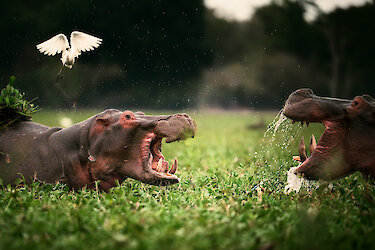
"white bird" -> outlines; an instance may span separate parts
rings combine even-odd
[[[70,46],[67,38],[64,34],[59,34],[42,43],[41,43],[36,46],[38,50],[42,53],[46,55],[53,56],[57,53],[62,53],[61,61],[63,65],[71,69],[74,63],[76,58],[80,55],[82,51],[84,52],[92,50],[99,47],[102,41],[102,39],[77,31],[72,31],[70,38]],[[63,72],[61,70],[59,74]]]

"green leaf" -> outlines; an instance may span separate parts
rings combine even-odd
[[[0,129],[11,125],[15,122],[21,120],[30,120],[31,115],[36,112],[38,107],[31,103],[31,102],[24,99],[24,93],[21,94],[21,92],[13,86],[14,80],[15,82],[15,77],[11,77],[9,83],[6,87],[1,90],[0,95],[0,108],[5,107],[8,109],[3,109],[5,113],[1,113],[2,108],[0,111],[0,115],[2,119],[0,121]],[[34,101],[35,99],[31,100]],[[13,111],[13,116],[12,114]]]

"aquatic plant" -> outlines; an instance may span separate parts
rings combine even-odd
[[[24,99],[25,94],[21,92],[13,86],[15,79],[13,75],[6,87],[1,90],[0,95],[0,129],[3,129],[12,125],[18,121],[24,121],[31,120],[31,116],[36,112],[38,107],[32,103],[35,99],[28,101]]]

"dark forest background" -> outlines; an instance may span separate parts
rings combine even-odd
[[[362,6],[336,10],[330,13],[321,13],[313,1],[304,0],[294,1],[290,0],[278,1],[257,9],[251,20],[244,22],[233,22],[218,18],[204,6],[203,0],[178,1],[170,0],[104,1],[70,0],[40,1],[5,1],[0,9],[0,17],[2,36],[0,50],[0,75],[1,87],[5,86],[11,74],[16,77],[16,87],[26,93],[28,98],[39,97],[37,101],[42,107],[61,108],[75,101],[81,107],[105,108],[109,107],[181,109],[203,107],[238,108],[279,108],[289,94],[297,88],[310,87],[319,95],[349,98],[366,93],[375,96],[375,1]],[[64,77],[59,83],[67,97],[55,85],[55,79],[61,67],[60,56],[48,57],[38,52],[35,45],[61,32],[69,36],[74,29],[103,38],[103,44],[95,51],[82,54],[71,70],[66,70]],[[315,21],[307,22],[303,17],[306,7],[316,7],[319,14]]]

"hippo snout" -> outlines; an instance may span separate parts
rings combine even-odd
[[[186,114],[177,114],[169,117],[168,119],[159,121],[155,127],[155,132],[164,135],[166,138],[166,142],[168,143],[189,138],[194,138],[196,130],[196,126],[194,120]]]

